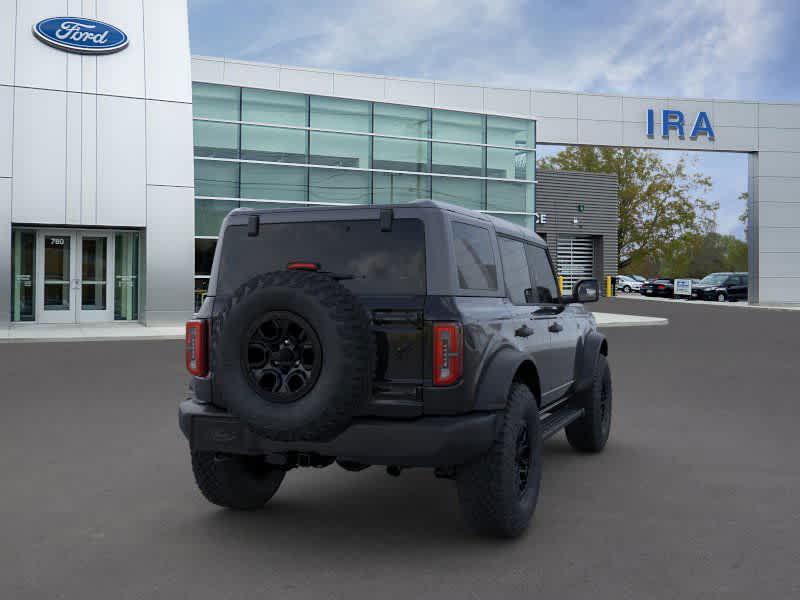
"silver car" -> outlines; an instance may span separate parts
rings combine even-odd
[[[616,291],[621,292],[628,293],[635,292],[639,292],[643,282],[629,275],[617,275]]]

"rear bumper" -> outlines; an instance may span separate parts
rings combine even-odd
[[[692,294],[693,299],[706,300],[716,300],[717,296],[720,292],[715,291],[711,290],[701,290],[697,292],[693,291]]]
[[[326,442],[279,442],[267,439],[257,434],[229,413],[209,405],[187,400],[179,405],[179,424],[193,451],[208,451],[255,455],[292,452],[311,453],[375,465],[430,466],[448,466],[466,463],[488,451],[495,437],[497,413],[480,413],[448,417],[424,417],[409,421],[371,418],[358,419],[334,439]]]

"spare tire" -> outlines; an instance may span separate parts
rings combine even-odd
[[[278,441],[328,440],[347,428],[354,414],[369,400],[375,352],[369,313],[345,287],[329,276],[309,271],[278,271],[251,278],[234,293],[213,323],[211,338],[211,363],[214,376],[214,392],[231,412],[260,434]]]

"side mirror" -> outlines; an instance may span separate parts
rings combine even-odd
[[[578,281],[573,287],[572,297],[567,299],[569,303],[584,303],[595,302],[599,300],[599,287],[597,279],[584,279]]]

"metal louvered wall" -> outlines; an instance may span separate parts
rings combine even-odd
[[[535,228],[537,233],[545,238],[559,273],[565,277],[564,290],[568,294],[574,281],[583,277],[594,277],[603,281],[605,276],[617,274],[618,258],[619,186],[616,174],[563,171],[536,170],[536,213],[546,216],[546,222],[537,224]],[[605,293],[605,284],[600,287]],[[585,210],[578,210],[581,204]]]
[[[594,277],[594,240],[589,236],[559,236],[557,240],[557,262],[559,273],[564,277],[563,286],[563,294],[570,294],[574,285],[579,280]]]

